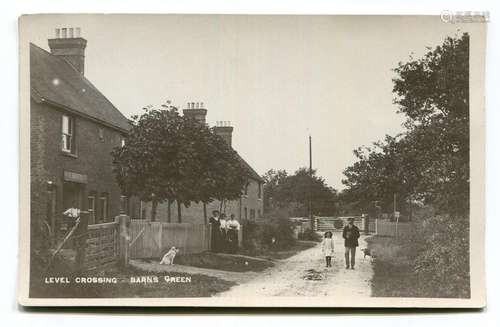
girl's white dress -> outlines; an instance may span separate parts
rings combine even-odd
[[[333,238],[324,238],[322,242],[322,251],[325,256],[333,256],[334,252],[334,243]]]

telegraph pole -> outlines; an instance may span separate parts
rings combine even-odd
[[[309,135],[309,173],[310,181],[309,179],[308,206],[308,212],[311,226],[311,230],[314,230],[314,220],[312,212],[312,175],[313,177],[312,170],[312,144],[311,135]]]
[[[395,214],[397,210],[396,203],[396,198],[397,196],[395,192],[393,195],[393,210],[394,214]]]

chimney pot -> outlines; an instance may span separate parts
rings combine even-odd
[[[228,121],[218,121],[214,130],[216,134],[222,138],[231,148],[232,146],[232,137],[233,127],[229,126]]]
[[[184,116],[187,117],[196,119],[199,123],[204,124],[206,124],[206,118],[207,110],[203,108],[200,107],[200,103],[198,102],[188,102],[187,105],[187,109],[184,109],[183,112]]]
[[[84,71],[85,51],[87,41],[80,37],[80,28],[56,28],[56,35],[54,39],[49,39],[48,42],[52,55],[58,56],[64,59],[83,75]],[[75,29],[76,31],[76,38],[75,35]]]

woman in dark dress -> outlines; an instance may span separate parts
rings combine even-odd
[[[209,222],[211,225],[211,251],[214,252],[219,252],[221,243],[221,231],[220,226],[219,211],[215,210],[212,213],[212,217],[210,217]]]

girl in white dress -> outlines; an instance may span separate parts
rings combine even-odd
[[[326,263],[326,267],[332,267],[331,263],[331,259],[334,254],[334,242],[332,236],[333,236],[332,232],[328,231],[329,232],[325,232],[321,247],[322,247],[322,251],[325,256]]]

